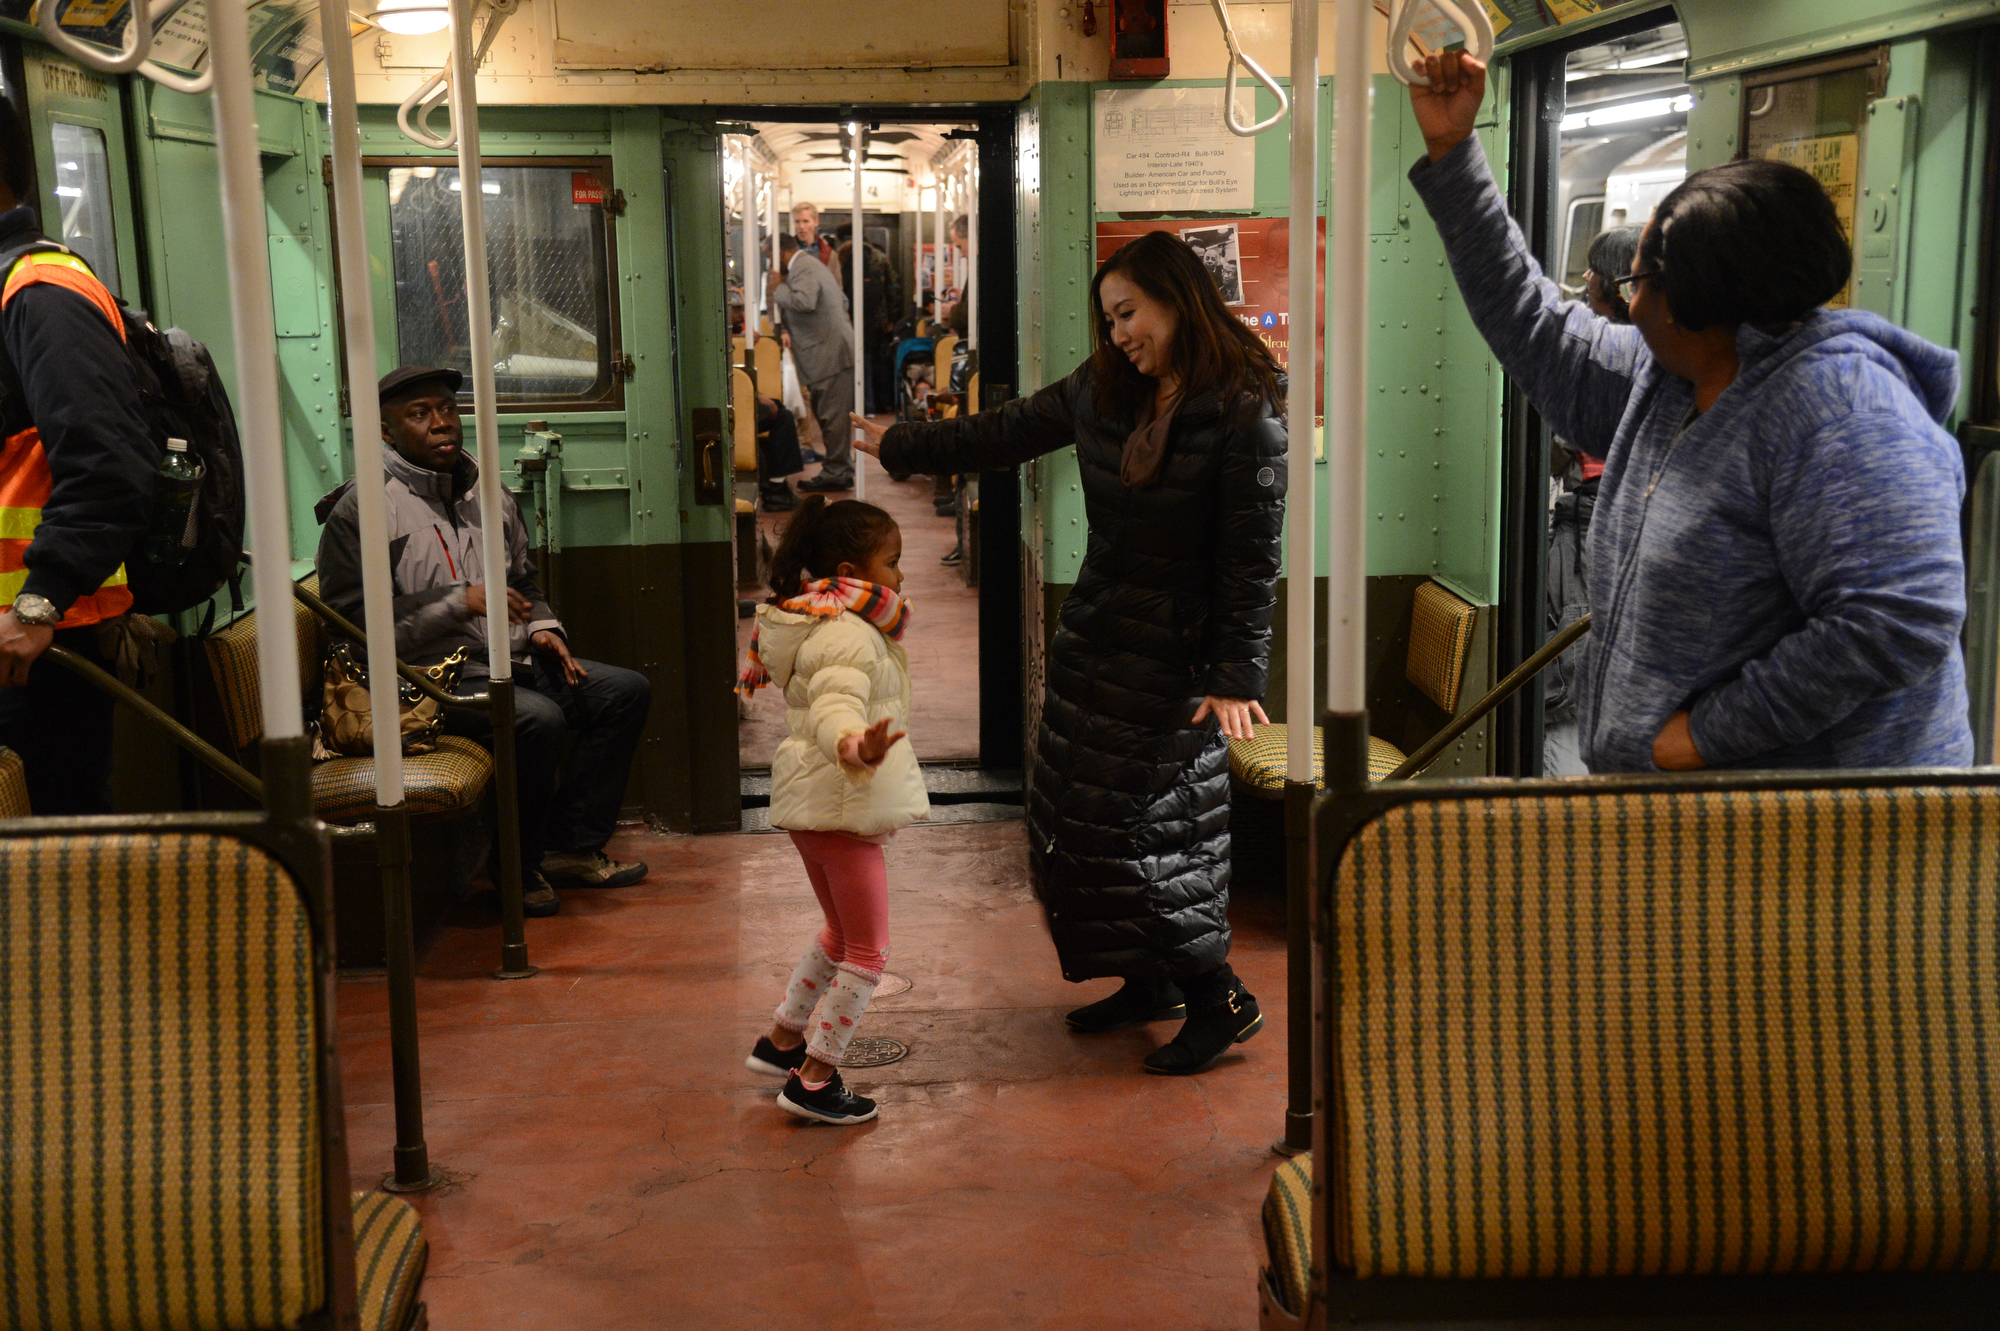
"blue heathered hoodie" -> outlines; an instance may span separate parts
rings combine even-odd
[[[1636,328],[1614,324],[1563,298],[1526,249],[1474,137],[1434,164],[1421,160],[1410,176],[1436,223],[1473,318],[1500,362],[1560,436],[1607,459],[1589,538],[1591,624],[1578,677],[1582,756],[1594,772],[1653,771],[1652,740],[1673,712],[1688,709],[1694,744],[1713,767],[1848,768],[1969,765],[1973,753],[1960,638],[1966,596],[1958,517],[1966,485],[1958,447],[1941,426],[1957,396],[1958,357],[1866,312],[1821,310],[1778,338],[1744,325],[1738,337],[1740,377],[1682,433],[1694,402],[1693,384],[1660,370]]]

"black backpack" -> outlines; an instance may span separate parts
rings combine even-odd
[[[151,615],[174,614],[200,606],[228,585],[234,609],[241,610],[240,576],[244,566],[245,502],[241,446],[232,406],[216,366],[204,345],[180,328],[158,329],[144,313],[115,298],[123,318],[125,343],[150,433],[155,466],[165,457],[167,438],[182,438],[203,469],[189,529],[193,541],[178,564],[155,563],[146,556],[146,532],[137,533],[125,566],[136,611]],[[0,250],[0,285],[25,254],[45,252],[80,256],[56,242],[41,240]],[[0,346],[0,389],[18,399],[21,387],[11,360]]]

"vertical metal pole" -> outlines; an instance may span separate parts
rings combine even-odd
[[[1315,420],[1320,389],[1317,372],[1318,266],[1317,222],[1318,212],[1318,4],[1294,4],[1291,17],[1288,393],[1287,590],[1287,766],[1286,805],[1288,928],[1288,1101],[1280,1152],[1293,1155],[1311,1149],[1312,1063],[1311,812],[1314,793],[1315,594]]]
[[[290,531],[263,186],[257,136],[244,0],[215,0],[209,12],[214,105],[231,312],[237,364],[236,400],[243,429],[245,488],[254,595],[270,623],[256,638],[265,740],[278,742],[304,735],[297,639],[291,630]]]
[[[742,211],[744,230],[743,269],[743,297],[746,356],[754,367],[754,350],[758,333],[756,313],[760,301],[761,281],[758,238],[757,181],[749,144],[746,139],[743,150],[743,196]],[[769,395],[766,386],[759,385],[759,391]]]
[[[966,163],[968,232],[967,245],[967,284],[968,316],[967,332],[968,346],[976,350],[979,343],[979,301],[980,287],[977,257],[979,245],[979,206],[976,150],[968,146]],[[966,415],[979,411],[979,404],[968,402],[964,408]]]
[[[385,493],[373,480],[383,475],[383,440],[378,400],[372,388],[376,375],[376,348],[362,193],[363,186],[351,38],[344,11],[328,5],[321,14],[333,172],[331,191],[338,243],[336,258],[344,298],[342,308],[356,475],[365,481],[356,488],[372,717],[396,717],[399,707]],[[382,1185],[393,1192],[432,1188],[442,1178],[431,1168],[424,1135],[410,876],[410,846],[400,740],[378,734],[374,758],[376,847],[381,886],[390,1010],[397,1132],[393,1172]]]
[[[943,293],[945,289],[945,263],[946,247],[949,243],[946,208],[946,180],[941,158],[933,158],[935,212],[932,266],[933,323],[943,325],[947,311],[943,308]],[[937,386],[940,392],[945,385],[941,382]]]
[[[481,563],[487,602],[488,660],[498,803],[501,814],[499,833],[503,935],[502,965],[495,978],[526,978],[536,971],[528,965],[522,892],[522,875],[539,867],[520,863],[515,779],[511,644],[504,523],[505,505],[497,432],[490,299],[479,146],[476,70],[472,58],[472,9],[477,0],[450,0],[451,59],[451,113],[457,144],[465,260],[465,293],[474,399],[479,502],[482,519]]]
[[[864,290],[863,177],[865,149],[863,124],[857,120],[850,123],[850,137],[853,147],[851,235],[852,255],[851,299],[854,351],[854,412],[866,416],[866,395],[867,369],[864,337]],[[856,447],[852,452],[856,499],[866,499],[866,456]],[[856,441],[863,437],[857,426],[851,431]]]
[[[781,260],[780,238],[783,228],[779,205],[779,176],[775,170],[770,177],[768,224],[771,270],[774,274],[779,271]],[[766,314],[770,314],[770,285],[764,287],[764,306]],[[782,399],[782,385],[781,392],[770,395]]]
[[[1368,224],[1370,153],[1372,11],[1364,0],[1341,0],[1337,38],[1334,190],[1329,258],[1334,308],[1328,335],[1331,387],[1326,426],[1330,487],[1327,694],[1327,709],[1337,715],[1365,713],[1364,629],[1367,400]]]

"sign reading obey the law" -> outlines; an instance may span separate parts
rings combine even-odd
[[[1231,134],[1224,120],[1224,88],[1170,88],[1166,89],[1102,89],[1095,94],[1094,117],[1096,208],[1099,212],[1182,212],[1249,209],[1254,206],[1255,141]],[[1250,90],[1238,88],[1237,119],[1244,124],[1254,120],[1254,98]]]

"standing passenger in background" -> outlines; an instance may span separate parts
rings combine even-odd
[[[793,208],[794,236],[799,245],[824,265],[832,275],[835,287],[844,291],[844,276],[841,272],[838,258],[829,240],[819,234],[820,212],[811,202],[800,202]]]
[[[1960,635],[1966,602],[1958,519],[1965,486],[1959,448],[1941,426],[1957,398],[1957,357],[1867,312],[1824,308],[1847,283],[1853,258],[1831,201],[1810,174],[1777,161],[1737,160],[1693,174],[1660,203],[1619,286],[1631,291],[1629,329],[1562,300],[1513,225],[1473,131],[1487,81],[1482,63],[1456,52],[1426,57],[1427,80],[1410,91],[1429,154],[1409,174],[1438,227],[1471,314],[1501,364],[1560,435],[1606,460],[1589,543],[1592,626],[1578,678],[1582,756],[1593,772],[1747,768],[1966,766],[1973,756]]]
[[[855,482],[849,414],[853,407],[854,348],[851,323],[841,293],[823,266],[803,254],[798,240],[792,236],[781,236],[781,273],[769,297],[784,318],[794,359],[821,428],[824,466],[819,475],[798,485],[802,493],[850,490]]]
[[[56,643],[94,663],[109,665],[98,644],[100,629],[131,611],[125,568],[150,522],[161,453],[145,416],[117,302],[82,260],[66,253],[25,254],[0,277],[0,341],[11,389],[0,401],[0,608],[0,743],[21,754],[34,815],[109,814],[113,732],[113,699],[44,653]],[[10,104],[0,97],[0,249],[16,252],[44,240],[32,203],[33,147]]]
[[[1563,470],[1577,474],[1576,483],[1554,501],[1550,515],[1546,574],[1547,630],[1552,637],[1588,613],[1588,568],[1586,542],[1605,460],[1573,447],[1564,439],[1557,438],[1554,443],[1574,462]],[[1585,653],[1575,645],[1549,665],[1544,681],[1545,728],[1544,767],[1545,776],[1576,776],[1588,773],[1579,750],[1579,730],[1575,691],[1576,668]],[[1603,231],[1590,243],[1584,284],[1587,303],[1597,316],[1619,324],[1630,324],[1630,308],[1616,287],[1618,277],[1630,272],[1641,228],[1630,225]]]

